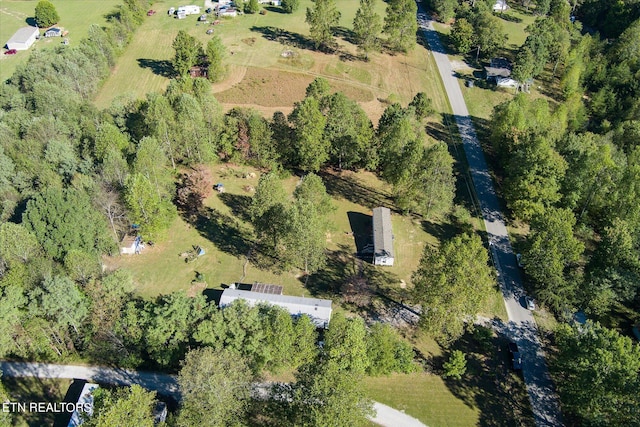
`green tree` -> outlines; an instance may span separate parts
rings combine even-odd
[[[20,263],[26,263],[40,254],[41,248],[35,235],[22,225],[9,222],[5,222],[0,225],[0,258],[9,265]]]
[[[242,357],[238,354],[229,350],[216,351],[210,348],[202,348],[188,353],[178,376],[178,382],[183,398],[183,404],[176,423],[180,426],[189,427],[196,425],[205,426],[218,426],[223,427],[237,425],[243,425],[250,399],[252,376],[251,371]]]
[[[559,353],[553,367],[559,379],[557,383],[563,407],[585,425],[629,426],[638,424],[637,415],[640,409],[640,347],[629,338],[595,323],[588,322],[585,326],[577,325],[573,327],[566,324],[560,324],[556,332],[556,341]]]
[[[332,203],[331,197],[327,193],[326,188],[321,178],[317,175],[313,173],[308,173],[301,181],[294,191],[294,199],[308,202],[315,206],[318,212],[322,215],[326,215],[335,209]]]
[[[328,81],[324,78],[320,77],[316,77],[306,88],[306,97],[314,97],[320,103],[325,97],[329,95],[331,88]]]
[[[172,63],[175,71],[178,76],[186,76],[192,66],[196,65],[203,53],[202,43],[183,30],[179,30],[177,35],[172,44],[175,51],[175,55]]]
[[[258,2],[258,0],[249,0],[249,2],[245,4],[244,8],[244,12],[248,14],[254,14],[258,12],[260,8],[260,6]]]
[[[54,5],[50,1],[46,0],[40,0],[37,4],[35,8],[35,20],[38,27],[46,28],[58,23],[60,19]]]
[[[527,248],[524,252],[525,270],[528,276],[532,279],[539,300],[547,304],[558,312],[567,305],[572,306],[576,301],[576,284],[567,277],[568,269],[576,264],[584,249],[584,245],[575,237],[573,231],[576,221],[575,217],[571,211],[566,209],[549,208],[542,214],[532,219],[531,226],[531,232],[527,240]]]
[[[102,265],[99,257],[94,253],[88,253],[75,249],[71,249],[66,255],[64,259],[64,265],[70,278],[79,283],[86,284],[91,278],[95,278],[100,274]]]
[[[382,21],[380,16],[375,13],[375,4],[374,0],[360,0],[360,7],[357,11],[353,23],[356,43],[361,51],[365,54],[367,60],[369,52],[374,51],[379,49],[379,37],[382,30]]]
[[[152,137],[145,137],[140,140],[137,147],[133,164],[133,173],[138,173],[146,177],[153,186],[155,191],[159,197],[170,198],[175,191],[172,172],[169,169],[169,161],[163,149],[158,140]]]
[[[369,365],[369,359],[367,356],[367,347],[366,338],[367,334],[363,319],[360,317],[348,318],[340,313],[335,313],[332,317],[325,335],[324,353],[326,358],[337,364],[339,369],[343,371],[351,372],[358,375],[363,375],[366,371]]]
[[[455,10],[458,6],[458,2],[455,0],[432,0],[431,4],[436,13],[440,22],[446,23],[455,17]]]
[[[290,222],[285,242],[289,258],[295,265],[303,269],[306,274],[312,274],[324,267],[326,260],[326,241],[327,221],[320,213],[315,205],[310,201],[302,199],[297,199],[291,212]]]
[[[278,177],[275,173],[270,173],[262,176],[256,189],[250,209],[250,215],[253,224],[259,237],[271,244],[271,249],[274,251],[286,236],[291,225],[290,220],[290,207],[288,209],[287,196]]]
[[[281,5],[282,9],[287,13],[292,13],[296,11],[299,7],[300,0],[282,0]]]
[[[316,0],[313,8],[307,8],[305,22],[310,25],[310,35],[317,49],[321,47],[326,49],[331,47],[334,43],[333,39],[332,28],[337,25],[341,15],[337,8],[334,0]]]
[[[413,108],[416,119],[422,120],[426,118],[430,115],[434,113],[431,99],[427,97],[426,93],[422,92],[418,92],[411,101],[409,105],[410,108]]]
[[[294,348],[292,355],[292,367],[298,368],[300,366],[313,361],[317,355],[318,349],[316,342],[318,337],[315,324],[312,321],[309,316],[304,315],[297,318],[294,327],[294,333],[295,337],[293,346]]]
[[[158,194],[150,180],[145,176],[139,173],[128,175],[125,184],[125,190],[124,199],[132,221],[140,225],[142,232],[149,236],[156,236],[168,227],[176,216],[177,212],[175,207],[170,200]]]
[[[481,10],[476,16],[473,23],[475,35],[474,39],[477,51],[476,54],[476,61],[481,53],[485,56],[491,56],[504,46],[507,40],[507,36],[499,19],[487,10]]]
[[[355,168],[359,166],[371,166],[371,153],[373,149],[374,130],[370,120],[360,106],[355,102],[349,99],[343,94],[339,92],[330,96],[326,99],[327,109],[327,121],[323,135],[330,145],[330,161],[340,168]]]
[[[398,372],[409,373],[415,370],[415,366],[413,363],[413,349],[411,345],[399,337],[393,328],[387,324],[379,323],[372,325],[366,339],[367,355],[370,363],[367,369],[367,373],[374,376],[381,375],[387,375],[393,372]]]
[[[156,393],[153,391],[147,391],[139,385],[135,384],[128,387],[114,391],[111,391],[105,388],[100,388],[94,392],[94,403],[92,416],[82,424],[88,427],[108,427],[118,425],[133,425],[141,427],[151,427],[155,426],[153,412]]]
[[[94,252],[103,253],[112,251],[114,244],[108,233],[104,219],[92,205],[88,195],[82,191],[71,188],[64,190],[57,188],[48,188],[44,192],[28,202],[26,210],[23,216],[23,223],[26,228],[35,235],[47,254],[57,260],[62,261],[67,253],[74,248],[90,253]]]
[[[0,357],[4,357],[11,352],[16,350],[16,343],[14,338],[23,327],[23,322],[22,311],[27,303],[27,299],[24,294],[23,287],[16,285],[3,285],[5,286],[0,287],[0,314],[3,320],[0,324]]]
[[[426,247],[418,269],[413,276],[415,300],[422,305],[421,326],[441,342],[450,342],[463,334],[465,317],[474,316],[484,306],[495,284],[495,278],[488,264],[488,254],[479,236],[464,234],[445,242],[438,248]]]
[[[416,19],[417,9],[417,3],[413,0],[392,0],[387,4],[386,15],[384,21],[384,33],[388,35],[387,43],[392,50],[400,52],[406,52],[412,49],[416,43],[417,23]]]
[[[227,66],[223,62],[226,57],[226,49],[222,42],[221,38],[217,35],[214,35],[211,40],[207,43],[205,52],[208,62],[207,78],[213,82],[217,82],[223,79],[227,71]]]
[[[466,361],[465,356],[463,352],[459,350],[454,350],[451,354],[448,360],[443,364],[444,372],[443,376],[446,378],[452,378],[460,380],[466,371]]]
[[[123,134],[118,127],[113,124],[105,121],[98,126],[94,143],[94,155],[98,161],[103,161],[110,149],[114,149],[118,151],[123,155],[127,155],[129,151],[130,143],[127,135]]]
[[[506,166],[507,177],[504,184],[506,198],[509,206],[513,211],[516,217],[527,220],[542,213],[545,209],[561,199],[560,189],[567,167],[566,161],[552,146],[547,138],[537,138],[534,140],[523,144],[514,151]]]
[[[458,52],[464,54],[468,53],[474,45],[474,34],[473,26],[466,18],[456,19],[451,28],[451,41]]]
[[[146,329],[144,343],[150,358],[163,367],[175,366],[184,355],[187,343],[195,332],[198,324],[208,313],[207,303],[203,295],[193,298],[189,297],[183,292],[175,292],[169,295],[159,298],[155,304],[149,306],[150,316]]]
[[[314,427],[336,426],[362,426],[367,422],[366,417],[372,413],[371,403],[364,395],[363,388],[360,382],[362,377],[354,372],[343,370],[341,365],[333,358],[321,358],[301,367],[296,375],[296,383],[290,387],[286,387],[282,394],[289,403],[290,425],[296,425]]]
[[[330,144],[324,137],[324,130],[326,123],[326,119],[320,110],[319,102],[314,97],[308,97],[296,105],[288,120],[294,125],[294,145],[296,148],[298,158],[297,163],[302,170],[314,172],[319,170],[329,158],[329,152]]]

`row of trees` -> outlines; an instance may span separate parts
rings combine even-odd
[[[504,30],[500,19],[491,12],[490,6],[487,2],[477,1],[471,5],[467,2],[463,2],[455,8],[456,12],[456,20],[451,29],[451,39],[453,46],[459,53],[468,54],[473,48],[476,52],[476,60],[481,56],[486,57],[490,57],[506,45],[507,36]]]
[[[357,11],[353,22],[354,40],[367,59],[370,52],[379,51],[382,45],[380,38],[382,31],[387,35],[386,44],[391,51],[400,52],[407,52],[415,46],[416,40],[417,25],[416,20],[417,6],[414,0],[392,0],[388,2],[383,26],[382,18],[375,12],[375,0],[360,0],[360,7]],[[307,8],[306,15],[306,21],[310,26],[310,35],[317,49],[332,49],[335,44],[333,37],[333,32],[339,21],[341,14],[338,10],[334,0],[315,0],[313,8]]]
[[[321,350],[315,344],[315,331],[304,315],[299,321],[308,326],[302,336],[285,328],[292,326],[289,314],[273,308],[263,307],[252,309],[242,306],[249,321],[255,328],[253,315],[265,310],[275,310],[281,318],[268,323],[278,329],[261,338],[268,343],[275,339],[280,339],[280,347],[274,349],[276,357],[297,359],[300,367],[292,384],[259,385],[262,404],[253,391],[261,377],[252,366],[252,356],[231,346],[209,346],[188,352],[181,365],[178,381],[183,400],[179,412],[169,420],[169,425],[184,426],[202,425],[207,426],[252,425],[302,425],[315,426],[338,425],[360,425],[371,412],[371,403],[363,395],[360,382],[365,373],[374,371],[385,373],[395,371],[409,372],[413,370],[412,349],[398,339],[390,327],[377,324],[368,333],[361,319],[349,319],[340,314],[335,315],[329,326]],[[129,422],[135,420],[137,426],[152,425],[152,409],[156,393],[143,391],[138,385],[118,391],[100,390],[96,394],[93,416],[87,421],[88,425],[98,427],[119,424],[125,419]],[[308,346],[294,350],[289,347],[292,338],[308,342]],[[249,339],[255,339],[255,330],[248,330]],[[236,327],[244,328],[241,323],[233,323]],[[232,306],[225,310],[239,309]]]

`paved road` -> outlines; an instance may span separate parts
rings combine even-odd
[[[509,319],[504,332],[507,337],[517,343],[522,354],[523,364],[523,374],[534,415],[536,426],[558,426],[563,425],[557,395],[545,361],[545,355],[537,335],[537,326],[531,313],[523,304],[524,294],[521,275],[509,240],[504,218],[484,156],[459,85],[459,79],[456,77],[445,51],[421,3],[419,3],[418,21],[424,36],[428,43],[433,54],[447,93],[456,123],[463,141],[463,145],[474,187],[478,199],[489,240],[494,243],[490,246],[495,265],[500,275],[500,283]]]
[[[0,361],[0,369],[4,377],[27,377],[50,378],[80,379],[93,381],[98,383],[125,386],[138,384],[148,390],[156,391],[160,394],[171,397],[178,401],[181,397],[179,391],[176,376],[162,373],[128,370],[116,368],[89,366],[62,365],[38,363]],[[402,412],[374,401],[375,416],[369,417],[372,422],[384,427],[426,427],[422,422]],[[257,389],[266,389],[258,384]]]

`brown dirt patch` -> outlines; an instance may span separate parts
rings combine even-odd
[[[205,282],[192,282],[192,284],[187,291],[187,296],[193,298],[198,295],[201,294],[204,289],[206,289],[207,285]]]
[[[216,93],[216,98],[223,104],[252,104],[267,107],[291,107],[294,103],[302,100],[305,95],[305,89],[313,80],[316,76],[311,75],[264,68],[247,67],[246,72],[243,79],[229,89]],[[330,84],[333,90],[343,92],[347,97],[360,102],[365,102],[373,100],[373,95],[370,90],[353,86],[347,83],[330,80]]]

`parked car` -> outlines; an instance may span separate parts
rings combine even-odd
[[[525,298],[526,308],[533,311],[534,309],[535,311],[535,303],[533,299],[531,297],[527,296]]]
[[[12,55],[17,54],[17,50],[15,49],[10,49],[6,51],[3,53],[6,55]]]
[[[521,370],[522,368],[522,362],[521,358],[517,344],[513,342],[509,342],[509,350],[511,354],[512,358],[512,365],[514,370]]]
[[[524,266],[522,259],[522,254],[518,253],[516,255],[517,264],[519,268],[523,268]]]

